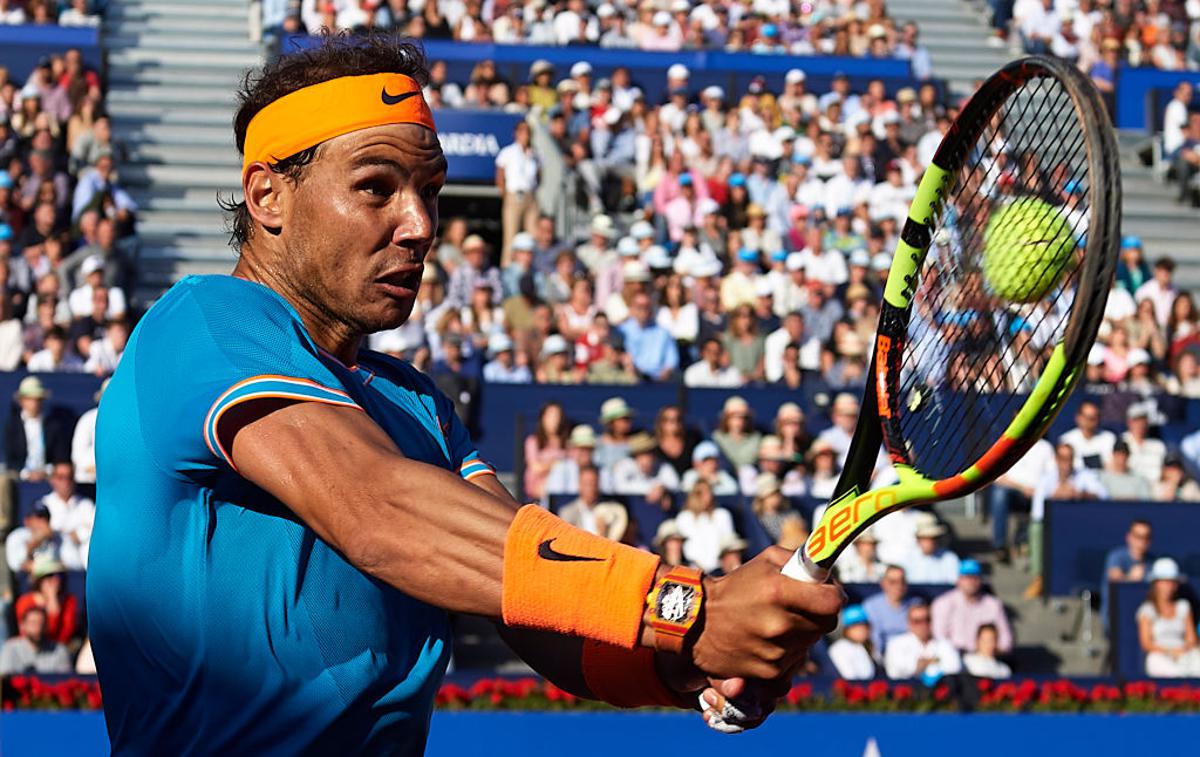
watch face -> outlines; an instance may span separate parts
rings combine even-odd
[[[695,587],[674,583],[666,583],[660,593],[658,607],[658,614],[661,619],[668,622],[677,623],[683,622],[689,617],[695,597]]]

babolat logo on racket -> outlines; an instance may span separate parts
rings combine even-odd
[[[887,487],[883,489],[870,491],[860,496],[856,496],[856,490],[852,490],[842,498],[830,505],[807,542],[809,558],[814,562],[818,562],[828,556],[844,541],[845,537],[856,530],[875,515],[894,506],[897,500],[895,487]]]

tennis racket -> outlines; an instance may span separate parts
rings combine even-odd
[[[785,575],[809,581],[824,581],[842,550],[874,522],[900,508],[962,497],[990,483],[1024,455],[1045,432],[1074,387],[1099,328],[1116,267],[1120,224],[1121,186],[1113,129],[1093,84],[1075,68],[1051,58],[1033,56],[1010,63],[986,80],[965,106],[944,137],[915,194],[886,283],[867,386],[843,472],[831,502],[804,545],[784,567]],[[870,489],[882,444],[900,482]]]

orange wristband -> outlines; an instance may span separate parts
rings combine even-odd
[[[638,644],[646,596],[654,579],[659,562],[658,556],[596,536],[570,525],[536,505],[527,505],[519,510],[508,531],[505,544],[502,586],[502,616],[506,625],[550,631],[591,639],[631,650]]]
[[[590,640],[585,640],[581,659],[583,676],[590,691],[597,699],[622,708],[649,706],[674,707],[684,709],[694,709],[694,702],[691,698],[685,699],[671,691],[662,681],[655,664],[655,651],[645,647],[629,650]]]

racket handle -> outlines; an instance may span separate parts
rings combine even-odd
[[[828,580],[830,571],[810,561],[803,547],[795,552],[782,569],[782,573],[790,578],[801,581],[812,583],[823,583]]]

